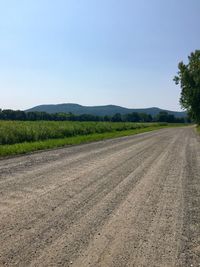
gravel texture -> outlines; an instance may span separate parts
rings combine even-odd
[[[14,158],[0,160],[0,266],[46,266],[107,267],[142,266],[155,267],[160,266],[171,267],[200,266],[200,143],[199,138],[192,127],[165,129],[148,133],[48,151]]]

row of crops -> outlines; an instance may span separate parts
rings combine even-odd
[[[63,122],[49,121],[36,121],[32,122],[26,121],[0,121],[0,145],[13,144],[27,142],[41,141],[43,140],[60,138],[71,137],[81,135],[86,135],[96,133],[101,133],[117,131],[121,131],[135,129],[144,128],[152,126],[159,126],[161,123],[124,123],[102,122],[71,122],[67,121]]]

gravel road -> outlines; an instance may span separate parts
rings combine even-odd
[[[104,267],[145,266],[152,267],[163,266],[167,267],[180,266],[200,266],[200,140],[192,127],[182,128],[164,129],[159,131],[76,146],[37,153],[30,155],[0,160],[0,266],[48,266]]]

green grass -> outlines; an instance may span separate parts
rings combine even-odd
[[[18,143],[40,141],[50,139],[55,139],[69,137],[73,137],[79,135],[85,135],[99,133],[112,132],[116,131],[129,130],[149,127],[150,124],[144,123],[122,123],[100,122],[71,122],[67,121],[63,122],[49,121],[36,121],[32,122],[26,121],[0,121],[0,145],[14,144]],[[153,124],[156,126],[159,124]]]
[[[49,149],[66,146],[67,145],[74,145],[111,138],[127,136],[173,126],[166,123],[121,123],[99,122],[52,122],[46,121],[32,122],[10,121],[0,121],[0,157],[27,153],[40,150]],[[172,124],[175,126],[181,126],[181,124]]]
[[[197,131],[200,135],[200,125],[198,125],[197,127]]]

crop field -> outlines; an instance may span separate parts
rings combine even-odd
[[[41,141],[42,140],[62,138],[76,136],[81,135],[85,135],[97,133],[103,133],[107,132],[120,131],[143,128],[162,125],[163,124],[131,123],[123,123],[101,122],[72,122],[38,121],[33,122],[13,121],[0,121],[0,145],[13,144],[25,142]]]
[[[144,123],[102,122],[75,122],[63,121],[65,122],[47,121],[0,121],[0,156],[12,155],[17,154],[21,154],[37,150],[46,149],[68,145],[77,144],[105,139],[135,134],[158,129],[170,126],[166,123]]]

